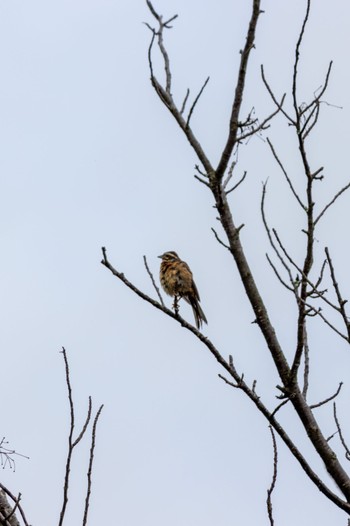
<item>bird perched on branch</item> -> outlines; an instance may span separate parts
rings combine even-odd
[[[199,304],[200,298],[192,273],[187,263],[180,259],[176,252],[172,251],[168,251],[158,257],[162,259],[160,270],[160,282],[165,292],[169,295],[174,297],[174,305],[175,313],[178,314],[178,301],[182,298],[190,304],[192,308],[197,328],[200,329],[203,322],[207,323],[206,317],[202,309]]]

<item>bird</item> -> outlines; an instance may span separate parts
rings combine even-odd
[[[175,298],[174,303],[175,313],[177,310],[177,301],[182,298],[191,305],[197,329],[201,329],[203,322],[207,324],[208,323],[205,315],[199,303],[200,302],[200,298],[197,287],[193,279],[193,276],[188,264],[180,259],[176,252],[172,251],[168,251],[159,256],[158,256],[162,261],[160,267],[160,282],[165,293]]]

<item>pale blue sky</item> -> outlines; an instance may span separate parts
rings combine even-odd
[[[192,267],[209,323],[205,330],[226,358],[232,352],[238,368],[252,381],[258,379],[258,391],[272,408],[278,380],[242,290],[242,286],[228,254],[217,244],[210,229],[218,226],[210,194],[193,177],[196,160],[188,144],[150,86],[147,56],[150,33],[142,22],[153,22],[144,2],[113,0],[13,0],[0,3],[0,217],[2,248],[1,357],[2,437],[31,460],[18,459],[16,472],[2,471],[2,481],[15,493],[21,492],[29,522],[35,526],[56,524],[60,507],[69,415],[60,347],[67,347],[77,412],[82,422],[90,394],[96,407],[105,404],[98,431],[89,524],[193,526],[268,525],[265,500],[272,473],[272,445],[267,425],[241,393],[228,388],[217,376],[221,369],[196,340],[175,323],[132,294],[101,265],[101,246],[107,246],[110,261],[147,293],[154,294],[141,257],[146,254],[152,270],[158,276],[158,253],[175,249]],[[234,81],[251,7],[246,0],[158,1],[153,4],[165,16],[180,15],[166,41],[173,64],[173,95],[180,102],[189,86],[193,96],[209,74],[211,79],[193,118],[193,126],[214,165],[218,160],[226,135]],[[311,17],[302,51],[300,101],[307,100],[322,82],[330,59],[335,61],[326,101],[344,109],[324,106],[319,129],[310,141],[310,157],[316,169],[323,164],[327,178],[318,191],[322,207],[350,177],[348,168],[349,76],[349,4],[344,0],[313,2]],[[265,260],[267,244],[260,217],[261,182],[269,178],[268,215],[297,258],[303,253],[303,221],[263,140],[255,137],[241,151],[237,177],[248,169],[247,182],[231,197],[236,223],[246,223],[241,237],[279,336],[290,358],[294,345],[295,308],[292,300],[278,285]],[[250,64],[244,110],[254,107],[260,119],[273,110],[260,78],[261,62],[278,96],[290,88],[294,49],[306,1],[265,0]],[[291,526],[346,524],[346,516],[325,500],[280,443],[279,475],[274,500],[276,525]],[[311,330],[312,342],[310,400],[317,401],[330,395],[342,379],[346,383],[338,406],[347,432],[349,386],[346,381],[350,361],[348,347],[315,321]],[[332,210],[317,232],[320,255],[325,244],[331,248],[345,297],[349,297],[348,262],[349,194]],[[67,526],[81,524],[89,443],[85,439],[74,463]],[[295,180],[302,187],[295,139],[281,119],[269,133]],[[286,409],[281,418],[305,452],[310,450],[293,415]],[[334,432],[330,406],[319,411],[325,434]],[[323,465],[313,456],[313,467],[327,480]],[[184,305],[183,314],[191,320],[191,311]]]

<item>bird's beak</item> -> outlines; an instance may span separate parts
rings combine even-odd
[[[164,256],[161,255],[157,256],[158,258],[162,259],[162,257]]]

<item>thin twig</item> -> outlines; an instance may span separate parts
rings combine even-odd
[[[274,417],[276,413],[285,405],[290,401],[289,398],[286,398],[277,406],[276,407],[271,414],[272,414]],[[276,398],[280,398],[279,396]]]
[[[242,141],[249,137],[258,133],[259,131],[264,130],[268,128],[267,123],[280,112],[284,102],[285,98],[285,93],[282,98],[280,103],[278,104],[277,109],[273,112],[267,117],[256,127],[252,126],[252,128],[250,131],[238,136],[237,140],[241,142]]]
[[[273,428],[270,425],[269,428],[271,433],[273,448],[273,474],[271,484],[267,492],[267,508],[270,525],[274,526],[273,512],[272,501],[271,496],[272,498],[272,493],[275,487],[277,478],[278,456],[277,445],[275,436]]]
[[[63,501],[58,525],[62,526],[64,519],[68,502],[71,465],[73,452],[74,449],[83,437],[87,429],[91,416],[91,410],[92,404],[91,397],[89,397],[89,403],[87,416],[80,432],[75,440],[73,440],[73,436],[75,427],[75,415],[74,406],[71,383],[70,380],[70,371],[66,351],[64,346],[61,351],[63,356],[65,368],[66,380],[66,384],[68,392],[69,405],[70,409],[70,426],[68,440],[68,450],[66,462],[65,471],[63,490]]]
[[[154,288],[155,288],[157,294],[161,304],[164,306],[165,306],[163,299],[160,292],[159,288],[156,284],[152,273],[149,268],[145,254],[143,257],[145,266],[148,274],[149,274],[151,280]]]
[[[276,161],[280,167],[294,196],[299,204],[305,212],[306,208],[295,189],[290,178],[289,177],[285,169],[276,152],[274,147],[269,138],[267,138],[267,142]]]
[[[342,188],[333,198],[323,209],[317,217],[314,222],[314,224],[315,226],[325,213],[333,204],[345,191],[349,189],[350,185],[350,182]]]
[[[350,323],[349,323],[345,308],[345,305],[347,301],[342,298],[337,280],[335,274],[335,272],[332,260],[330,256],[328,247],[326,246],[325,251],[327,259],[330,269],[331,277],[334,289],[335,290],[339,306],[339,310],[344,321],[347,330],[348,336],[348,340],[350,343]]]
[[[333,395],[322,401],[316,404],[310,405],[310,409],[313,409],[318,408],[322,406],[331,401],[338,396],[341,390],[343,383],[344,382],[340,382],[337,390]]]
[[[273,263],[268,254],[266,252],[265,257],[266,255],[267,260],[275,274],[277,278],[284,287],[295,294],[295,287],[292,287],[287,284],[280,275],[276,267]]]
[[[336,425],[339,435],[340,440],[345,451],[345,455],[346,459],[350,461],[350,450],[345,441],[340,424],[337,415],[336,404],[334,401],[333,406],[333,414]]]
[[[216,174],[217,181],[221,181],[225,172],[237,140],[237,135],[239,127],[239,116],[243,98],[243,93],[245,84],[247,67],[250,53],[254,46],[256,28],[259,16],[261,13],[260,4],[260,0],[253,0],[253,7],[244,48],[241,52],[241,57],[233,104],[232,106],[229,129],[228,137],[218,165],[217,167]]]
[[[184,113],[187,101],[190,94],[190,89],[188,88],[186,92],[186,94],[180,110],[180,114],[182,115]]]
[[[297,302],[298,302],[298,294],[296,285],[295,285],[291,271],[289,267],[277,248],[272,237],[270,229],[268,225],[265,213],[265,200],[266,196],[267,180],[263,185],[262,195],[261,202],[261,213],[263,222],[270,244],[287,273],[289,278],[289,280]],[[277,277],[279,274],[276,269]],[[283,284],[285,283],[281,278]],[[272,267],[274,267],[271,262]],[[286,284],[286,285],[288,289],[288,285]]]
[[[280,106],[275,95],[274,94],[271,88],[266,79],[263,65],[261,65],[261,74],[263,82],[271,98],[277,107],[279,107]],[[290,123],[291,124],[295,125],[295,121],[289,116],[285,110],[281,107],[280,110],[286,118]]]
[[[153,16],[155,17],[159,24],[159,28],[155,35],[158,37],[158,45],[164,60],[164,65],[166,80],[166,86],[165,90],[167,94],[171,96],[171,74],[169,57],[163,42],[163,28],[170,28],[169,23],[176,19],[178,15],[175,15],[168,20],[167,22],[163,23],[162,18],[155,10],[150,0],[145,0]]]
[[[214,228],[211,228],[211,229],[214,234],[217,241],[229,251],[231,251],[230,247],[223,242],[218,235]]]
[[[91,493],[92,473],[93,464],[94,456],[94,452],[96,440],[96,429],[98,420],[100,416],[102,410],[104,406],[102,404],[97,412],[93,423],[91,441],[91,446],[90,450],[89,463],[87,475],[87,490],[85,502],[85,506],[82,526],[86,526],[87,522],[88,513]]]
[[[303,38],[310,11],[310,0],[307,0],[307,7],[301,30],[298,39],[295,51],[295,59],[293,71],[293,78],[292,91],[294,108],[296,113],[300,119],[300,114],[298,108],[296,88],[297,88],[297,79],[298,67],[300,55],[300,48]]]
[[[309,372],[310,368],[309,366],[310,364],[308,339],[306,325],[304,328],[304,367],[303,384],[303,388],[302,392],[305,399],[306,400],[308,388],[309,386]]]
[[[188,128],[190,123],[191,118],[196,105],[210,79],[210,77],[208,76],[200,90],[192,105],[190,109],[186,123],[186,127]]]
[[[194,177],[196,179],[203,184],[209,188],[210,188],[210,184],[206,181],[202,179],[202,178],[195,174]]]
[[[227,195],[236,190],[245,179],[247,174],[247,171],[244,171],[243,175],[239,181],[230,189],[226,191],[226,195]]]

